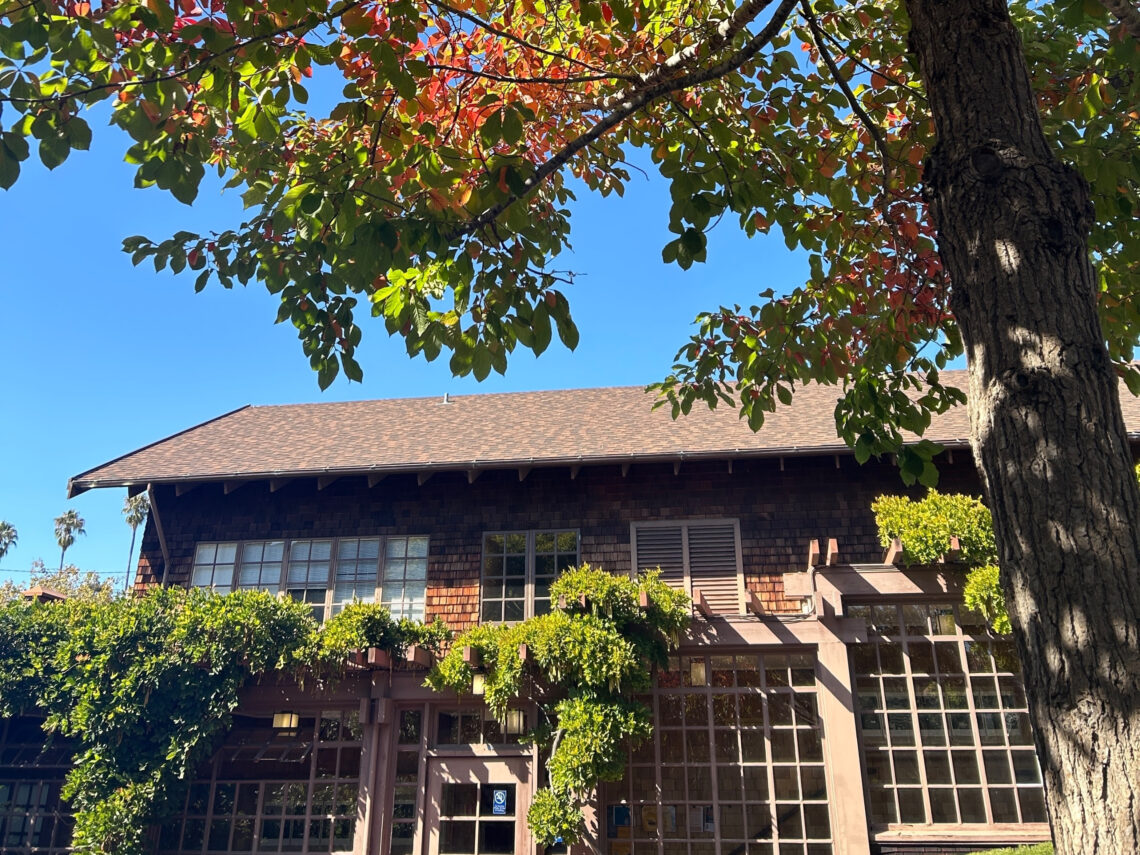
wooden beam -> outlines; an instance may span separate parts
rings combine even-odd
[[[528,651],[526,643],[520,643],[518,650],[518,654],[521,661],[523,662],[527,661]]]
[[[377,668],[391,668],[391,657],[387,651],[374,647],[368,649],[368,654],[367,659],[369,666]]]
[[[518,467],[518,478],[519,482],[524,481],[531,471],[531,467]]]
[[[483,473],[484,470],[475,468],[467,470],[467,479],[469,484],[473,484]]]
[[[558,608],[561,610],[566,610],[568,603],[568,601],[565,595],[560,595],[558,599]],[[580,607],[585,608],[587,604],[587,598],[585,593],[581,593],[577,599]]]
[[[954,454],[953,449],[947,449],[947,457],[948,463],[952,465],[954,462]]]
[[[434,661],[434,657],[431,651],[425,647],[417,644],[413,644],[408,647],[405,655],[405,659],[408,663],[426,668],[431,667]]]
[[[201,485],[199,481],[194,483],[180,483],[175,485],[175,494],[177,498],[190,492]]]
[[[627,462],[622,464],[621,465],[621,473],[623,478],[627,477],[631,466],[631,464]]]
[[[727,462],[727,471],[729,475],[733,474],[733,460],[729,459]]]
[[[644,609],[649,607],[649,599],[648,592],[643,589],[639,591],[639,607]]]
[[[432,478],[435,473],[434,471],[427,471],[421,472],[417,475],[417,482],[418,486],[423,486],[426,482]]]
[[[373,488],[386,478],[388,473],[374,473],[367,476],[367,485],[369,489]]]
[[[707,619],[712,617],[713,613],[703,593],[700,589],[693,589],[693,605],[694,609]]]
[[[829,538],[827,548],[825,560],[826,566],[833,566],[837,563],[838,553],[837,538]]]
[[[895,564],[900,560],[903,553],[903,546],[900,539],[895,538],[888,547],[883,560],[883,564]]]
[[[570,479],[575,480],[579,473],[581,469],[581,465],[572,465],[570,468]]]
[[[840,468],[840,456],[837,454],[835,454],[834,457],[835,468],[838,469]]]
[[[673,471],[675,476],[679,476],[680,471],[681,467],[681,460],[676,460],[673,465]]]
[[[483,664],[480,652],[475,648],[469,645],[463,647],[462,654],[463,662],[470,667],[479,667]]]
[[[951,536],[949,540],[949,550],[943,557],[943,562],[957,562],[961,560],[961,550],[960,539],[956,536]]]
[[[318,491],[324,490],[334,482],[340,479],[341,476],[337,475],[326,475],[322,476],[319,476],[317,480],[317,487]]]
[[[127,486],[127,493],[128,497],[132,498],[146,491],[146,484],[133,484]]]
[[[278,478],[276,479],[270,479],[269,488],[270,493],[276,492],[295,479],[289,478]]]
[[[783,456],[778,457],[779,467],[779,471],[785,471],[785,460]]]
[[[809,543],[809,548],[807,564],[808,568],[810,569],[818,565],[820,560],[820,547],[818,539],[811,539]]]
[[[223,492],[225,496],[250,483],[248,480],[232,479],[223,482]]]
[[[755,591],[746,591],[746,605],[749,611],[758,616],[765,616],[765,611],[762,601]]]

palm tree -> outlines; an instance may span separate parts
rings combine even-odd
[[[140,493],[134,496],[128,496],[125,501],[122,510],[125,520],[132,532],[132,537],[128,556],[126,588],[130,590],[133,552],[138,527],[144,524],[148,516],[150,507],[147,493]]]
[[[0,559],[2,559],[12,547],[16,545],[18,540],[18,533],[16,528],[12,524],[5,520],[0,520]]]
[[[61,553],[60,572],[62,572],[64,564],[64,558],[66,551],[75,541],[76,535],[85,535],[85,521],[74,509],[70,509],[54,519],[56,540],[61,547]]]

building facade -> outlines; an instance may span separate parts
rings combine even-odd
[[[624,780],[603,786],[586,818],[592,840],[580,849],[610,855],[867,855],[871,853],[965,853],[988,845],[1049,839],[1040,776],[1014,647],[961,605],[962,570],[953,563],[914,569],[883,555],[869,506],[878,494],[906,492],[890,462],[859,464],[827,437],[833,405],[820,390],[803,393],[758,436],[729,412],[705,413],[674,423],[635,388],[241,410],[73,478],[72,492],[109,485],[149,491],[153,509],[143,539],[137,583],[267,589],[306,602],[323,618],[354,599],[381,601],[397,616],[444,621],[459,632],[482,621],[518,621],[550,609],[549,584],[562,568],[584,562],[621,574],[655,567],[695,599],[693,628],[645,698],[654,711],[654,737],[632,753]],[[534,715],[523,702],[502,723],[488,716],[478,695],[440,696],[422,686],[428,660],[421,654],[399,663],[372,657],[323,694],[286,684],[250,689],[224,745],[195,782],[178,817],[154,832],[158,853],[347,852],[363,855],[531,855],[525,809],[543,777],[533,748],[519,740]],[[0,754],[0,851],[66,852],[65,821],[46,761],[36,760],[23,725],[13,722]],[[950,450],[940,458],[941,490],[978,493],[962,413],[945,416],[931,430]]]

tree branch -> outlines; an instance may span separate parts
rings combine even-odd
[[[652,103],[671,93],[723,77],[749,61],[775,37],[799,0],[782,0],[766,26],[739,49],[713,65],[673,77],[665,77],[669,70],[676,70],[685,58],[695,57],[698,51],[688,48],[673,55],[647,77],[645,84],[614,96],[603,103],[603,108],[611,110],[591,128],[565,144],[562,149],[538,167],[532,176],[525,180],[521,192],[512,194],[447,236],[451,240],[471,233],[491,223],[510,206],[534,192],[541,183],[560,169],[578,153],[626,119]],[[729,32],[737,22],[737,14],[720,26],[709,44],[720,43],[730,38]],[[772,0],[748,0],[741,9],[749,8],[754,18]]]
[[[537,84],[562,85],[620,79],[621,80],[630,80],[632,76],[615,73],[604,74],[577,75],[564,77],[539,76],[527,77],[519,77],[450,65],[429,63],[426,67],[430,70],[447,71],[502,82],[524,84]]]
[[[1101,0],[1102,4],[1135,40],[1140,41],[1140,10],[1129,0]]]

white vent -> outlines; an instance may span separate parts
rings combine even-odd
[[[636,567],[638,571],[660,568],[662,572],[662,580],[677,587],[684,587],[684,563],[683,530],[681,526],[671,527],[650,526],[636,529]]]

